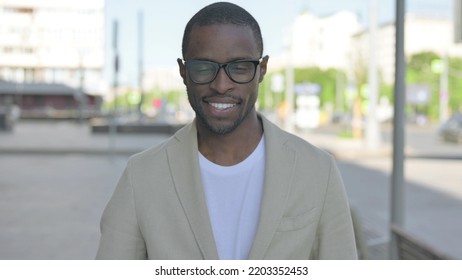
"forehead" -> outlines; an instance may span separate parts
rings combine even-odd
[[[200,26],[194,26],[191,31],[189,43],[185,55],[185,59],[206,59],[221,62],[226,62],[234,59],[247,58],[256,58],[259,56],[258,47],[255,36],[252,30],[249,26],[230,24],[210,24],[212,25]]]

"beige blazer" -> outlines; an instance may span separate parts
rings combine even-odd
[[[180,130],[162,144],[135,155],[130,159],[113,195],[103,214],[101,222],[101,239],[96,259],[217,259],[218,257],[202,185],[198,156],[197,131],[194,121]],[[343,184],[334,160],[330,155],[295,136],[285,132],[261,116],[263,123],[266,147],[265,183],[257,232],[248,259],[356,259],[357,255],[349,207]]]

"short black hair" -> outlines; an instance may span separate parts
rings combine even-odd
[[[203,8],[199,11],[190,19],[185,28],[182,43],[182,54],[184,59],[190,39],[192,29],[196,26],[205,26],[215,24],[232,24],[250,27],[254,34],[256,41],[258,50],[261,57],[263,54],[263,41],[261,31],[258,23],[252,15],[240,6],[227,2],[216,2]]]

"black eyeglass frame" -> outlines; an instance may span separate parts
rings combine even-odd
[[[224,69],[226,74],[230,80],[238,84],[245,84],[249,83],[254,80],[258,66],[267,56],[256,59],[246,59],[231,61],[227,63],[218,63],[213,61],[196,59],[188,60],[183,60],[185,67],[187,72],[189,72],[188,68],[188,64],[196,62],[206,62],[211,64],[217,66],[216,69],[215,73],[210,81],[204,82],[198,82],[193,80],[189,74],[188,75],[189,79],[194,83],[200,85],[208,84],[213,82],[216,78],[218,74],[222,67]],[[254,72],[252,76],[252,78],[245,82],[239,82],[232,78],[229,72],[229,65],[233,64],[234,63],[238,63],[240,62],[250,62],[254,64]]]

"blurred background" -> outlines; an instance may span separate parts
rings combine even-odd
[[[99,235],[99,219],[129,156],[164,140],[194,117],[175,60],[181,57],[181,43],[184,27],[193,14],[212,1],[193,1],[179,0],[166,2],[134,0],[0,0],[0,259],[91,259],[95,256]],[[390,227],[395,198],[391,195],[396,164],[394,135],[401,133],[404,140],[402,164],[404,182],[400,196],[399,228],[416,249],[424,248],[439,257],[462,259],[462,75],[462,0],[409,0],[405,2],[404,25],[405,86],[403,92],[396,90],[396,4],[401,1],[351,0],[342,1],[292,0],[232,1],[248,10],[261,25],[266,53],[270,56],[269,71],[260,86],[257,109],[283,128],[332,153],[337,159],[347,190],[356,224],[358,244],[363,259],[390,259],[390,242],[395,233]],[[395,131],[396,93],[404,95],[404,131]]]

